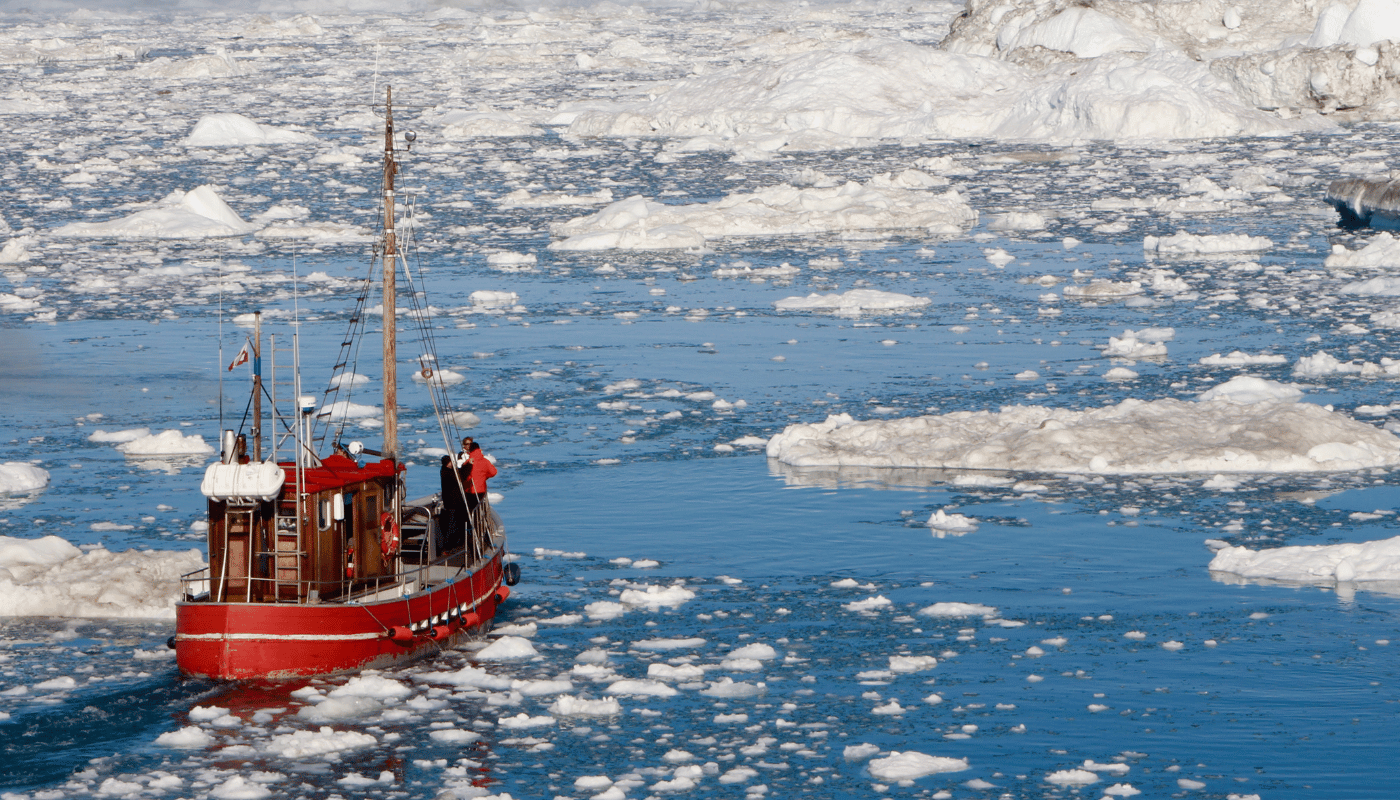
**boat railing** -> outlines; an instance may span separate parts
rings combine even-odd
[[[452,577],[454,573],[473,573],[478,566],[494,557],[504,547],[504,536],[496,532],[491,537],[491,546],[472,563],[468,565],[465,551],[458,551],[440,556],[426,563],[403,566],[397,573],[357,578],[348,578],[333,582],[318,580],[290,581],[273,577],[236,578],[241,583],[247,582],[253,596],[270,598],[262,602],[281,604],[304,604],[324,601],[357,602],[397,595],[407,596],[426,586],[434,585]],[[212,583],[210,568],[206,566],[181,576],[183,600],[187,602],[209,602]],[[281,598],[280,594],[290,587],[296,587],[295,596]],[[236,595],[245,596],[241,585]]]

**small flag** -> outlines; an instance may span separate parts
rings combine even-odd
[[[250,343],[246,339],[244,345],[235,357],[233,361],[228,368],[229,372],[235,367],[246,363],[250,360],[251,352]]]

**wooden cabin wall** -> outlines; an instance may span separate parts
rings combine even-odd
[[[209,556],[210,592],[211,601],[226,597],[227,587],[223,578],[226,556],[223,548],[224,512],[225,503],[209,500],[208,505],[207,551]]]
[[[334,502],[334,492],[322,492],[307,496],[307,502],[312,504],[311,511],[302,521],[305,550],[303,574],[323,598],[337,597],[342,593],[346,576],[345,566],[347,557],[340,523],[332,519],[327,527],[321,528],[321,504]]]

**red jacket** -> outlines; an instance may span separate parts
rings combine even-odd
[[[475,449],[470,455],[471,471],[465,484],[468,491],[479,494],[487,491],[487,479],[495,476],[498,472],[496,466],[486,458],[484,451]]]

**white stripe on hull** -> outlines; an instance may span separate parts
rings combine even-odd
[[[176,634],[176,640],[266,640],[291,641],[337,641],[366,640],[384,638],[386,634],[382,632],[334,635],[298,634],[240,633]]]

